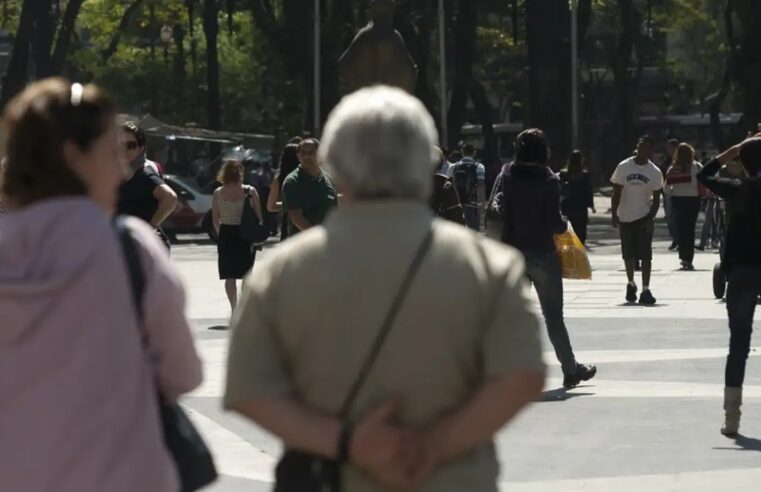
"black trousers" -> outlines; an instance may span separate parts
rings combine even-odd
[[[742,387],[745,375],[746,363],[750,348],[753,321],[757,300],[761,292],[761,268],[749,267],[736,267],[730,271],[727,294],[727,306],[730,332],[729,353],[726,363],[725,376],[725,386],[737,388]]]
[[[680,260],[692,264],[695,253],[695,230],[700,207],[700,197],[686,197],[672,196],[672,209],[675,216],[675,223],[677,230],[677,240],[679,248],[679,254]]]

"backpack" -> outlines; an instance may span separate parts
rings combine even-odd
[[[461,163],[455,165],[452,174],[453,181],[457,190],[460,200],[463,205],[469,205],[478,204],[479,200],[478,193],[478,184],[477,165],[475,162]]]

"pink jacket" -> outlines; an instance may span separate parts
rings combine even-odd
[[[67,198],[46,201],[0,217],[0,490],[32,492],[81,492],[85,491],[132,492],[165,492],[178,490],[176,471],[163,443],[156,402],[156,383],[172,399],[195,388],[202,381],[201,366],[184,312],[184,289],[171,268],[165,250],[149,227],[135,219],[129,223],[140,251],[146,279],[145,328],[148,338],[149,356],[143,348],[120,247],[109,217],[89,199]]]

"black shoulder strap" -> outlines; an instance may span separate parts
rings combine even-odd
[[[115,221],[115,226],[121,244],[124,261],[127,267],[134,306],[140,322],[142,322],[144,317],[144,301],[145,279],[141,264],[137,247],[126,224],[124,217],[117,217]]]
[[[392,327],[413,282],[433,241],[433,228],[426,235],[408,269],[401,285],[396,295],[368,354],[342,406],[340,415],[342,419],[346,419],[357,396],[374,365]]]

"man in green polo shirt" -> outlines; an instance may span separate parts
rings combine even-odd
[[[337,206],[337,192],[329,176],[323,172],[318,163],[316,158],[319,142],[315,139],[307,139],[300,142],[298,156],[300,163],[299,167],[285,178],[283,185],[283,207],[289,218],[289,230],[291,235],[322,223],[329,211]]]

